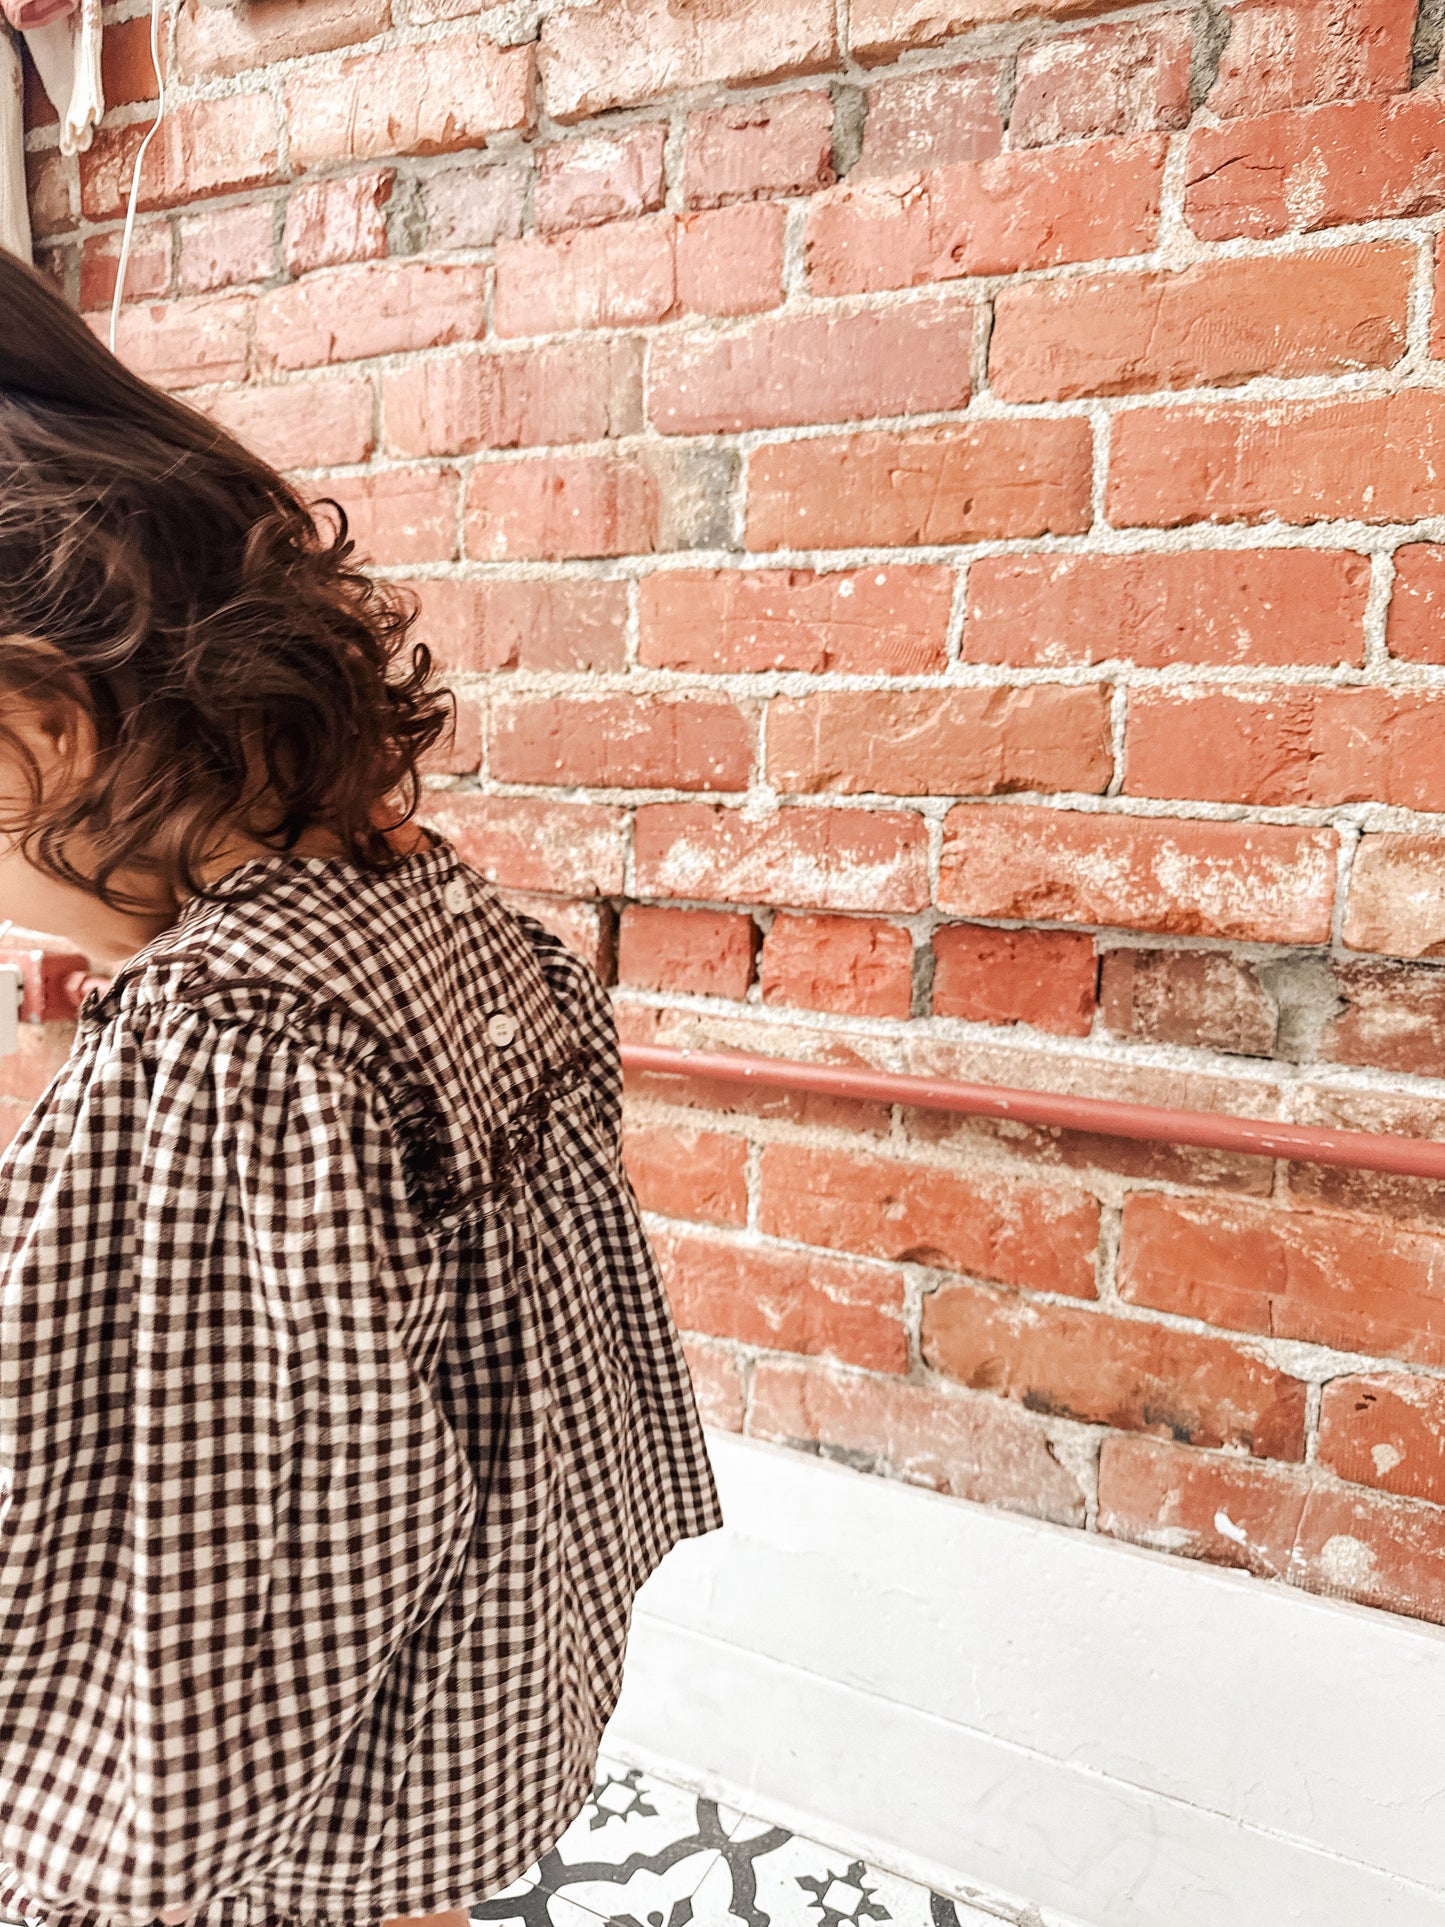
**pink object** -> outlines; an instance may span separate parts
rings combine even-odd
[[[684,1076],[1007,1119],[1145,1141],[1164,1142],[1430,1178],[1445,1178],[1445,1144],[1436,1142],[1033,1091],[725,1052],[699,1052],[623,1043],[620,1061],[627,1072]]]
[[[25,31],[43,26],[74,11],[78,0],[0,0],[0,11],[15,29]]]

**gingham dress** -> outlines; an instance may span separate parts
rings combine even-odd
[[[620,1081],[610,1007],[592,972],[437,842],[383,875],[324,858],[264,857],[229,873],[219,903],[196,902],[83,1007],[75,1048],[0,1165],[0,1912],[69,1927],[151,1921],[160,1909],[193,1904],[204,1927],[366,1922],[466,1905],[511,1883],[564,1832],[591,1789],[599,1735],[616,1702],[634,1592],[670,1546],[723,1520],[677,1332],[618,1157]]]

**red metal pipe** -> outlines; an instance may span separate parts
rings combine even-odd
[[[742,1053],[691,1051],[625,1043],[620,1050],[625,1071],[695,1078],[995,1118],[1116,1137],[1364,1169],[1423,1178],[1445,1179],[1445,1143],[1194,1111],[803,1062]]]

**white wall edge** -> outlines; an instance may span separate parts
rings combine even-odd
[[[722,1531],[677,1545],[638,1594],[621,1699],[603,1741],[608,1752],[975,1905],[1039,1906],[1060,1927],[1440,1927],[1445,1920],[1445,1631],[996,1511],[711,1428],[706,1434],[727,1521]]]

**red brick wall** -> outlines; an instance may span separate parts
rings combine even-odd
[[[1232,0],[1100,10],[1088,0],[523,0],[477,12],[464,0],[188,0],[169,35],[177,108],[149,171],[123,352],[345,504],[378,567],[421,586],[426,632],[462,691],[463,724],[431,809],[469,857],[608,972],[629,1037],[827,1058],[1375,1130],[1445,1137],[1445,547],[1445,303],[1435,299],[1445,153],[1438,33],[1408,0]],[[634,1089],[630,1147],[709,1418],[947,1491],[1425,1617],[1445,1620],[1445,1201],[1435,1185],[658,1080]],[[109,298],[121,197],[148,109],[143,20],[109,30],[110,121],[77,169],[36,112],[33,206],[45,261],[88,310]]]

